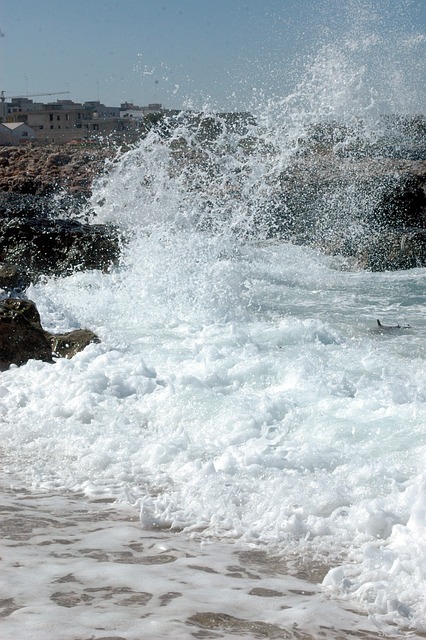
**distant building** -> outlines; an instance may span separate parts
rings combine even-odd
[[[5,145],[15,145],[24,142],[28,142],[36,138],[36,131],[25,123],[16,122],[18,123],[0,123],[0,144]]]
[[[12,97],[10,102],[5,102],[5,117],[9,116],[12,114],[25,113],[29,111],[37,111],[42,107],[42,103],[35,102],[28,98],[16,97]]]
[[[143,120],[147,115],[166,112],[160,103],[152,103],[142,107],[129,103],[124,103],[119,107],[110,107],[97,100],[78,103],[68,99],[62,99],[47,103],[35,103],[30,98],[17,97],[8,102],[2,100],[1,105],[0,121],[4,124],[24,124],[28,126],[27,134],[28,138],[47,143],[60,143],[72,141],[94,140],[99,138],[112,136],[132,138],[139,135],[144,125]],[[15,140],[22,139],[23,136],[16,135]],[[3,143],[0,139],[0,144],[11,144],[8,142]],[[9,130],[8,140],[12,134]],[[24,132],[23,128],[18,130]]]
[[[137,119],[142,120],[146,115],[156,113],[161,113],[165,111],[161,103],[152,103],[145,106],[138,106],[131,103],[121,103],[120,110],[120,118],[133,118]]]
[[[90,101],[83,104],[74,102],[70,100],[59,100],[55,102],[38,105],[38,109],[27,109],[17,110],[8,114],[7,119],[24,122],[34,129],[38,140],[46,142],[66,142],[71,140],[88,139],[99,136],[109,135],[113,132],[123,128],[123,124],[120,120],[120,111],[118,107],[108,107],[97,101]]]
[[[109,107],[103,104],[98,101],[85,101],[83,107],[88,110],[91,110],[94,115],[99,118],[120,118],[120,107]]]

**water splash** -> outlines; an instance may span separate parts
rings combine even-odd
[[[348,253],[379,225],[377,215],[394,184],[384,175],[382,159],[386,162],[398,152],[407,153],[418,143],[424,146],[423,120],[412,120],[421,104],[420,81],[424,68],[426,37],[407,25],[409,3],[382,2],[380,14],[374,2],[363,0],[346,4],[330,2],[329,10],[336,13],[340,34],[321,31],[316,52],[307,57],[294,82],[294,90],[284,96],[267,96],[260,90],[254,92],[253,100],[245,114],[219,114],[206,109],[203,113],[185,112],[163,121],[114,165],[108,177],[98,183],[93,199],[98,219],[114,221],[134,236],[138,234],[203,233],[209,236],[209,253],[213,250],[212,235],[217,238],[216,257],[232,254],[241,241],[275,238],[307,243]],[[421,133],[416,142],[416,125]],[[196,260],[200,262],[200,253],[195,250]],[[368,158],[362,166],[360,158]]]

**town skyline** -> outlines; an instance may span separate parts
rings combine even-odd
[[[68,104],[77,105],[99,105],[116,108],[121,110],[140,109],[156,108],[155,110],[169,109],[160,103],[149,103],[145,105],[138,105],[133,102],[121,102],[118,104],[112,104],[108,105],[97,99],[85,99],[78,101],[73,99],[70,91],[58,92],[50,92],[37,94],[17,95],[7,96],[3,90],[0,93],[0,102],[11,108],[14,105],[19,105],[20,107],[40,105],[46,106],[53,105],[64,105]],[[36,99],[37,98],[47,97],[48,95],[52,98],[48,100]],[[54,99],[57,96],[62,96],[67,94],[66,98],[62,97]]]
[[[48,102],[36,102],[30,97],[15,97],[7,100],[3,90],[0,94],[0,144],[19,144],[37,141],[41,142],[60,143],[75,141],[92,140],[115,136],[120,138],[138,135],[143,130],[149,127],[149,122],[172,112],[163,108],[160,102],[142,106],[122,102],[119,106],[106,105],[98,101],[75,102],[71,99],[60,99]]]

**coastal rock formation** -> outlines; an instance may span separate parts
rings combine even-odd
[[[52,334],[46,331],[42,327],[39,313],[33,301],[17,298],[0,299],[0,371],[6,370],[13,364],[20,366],[32,359],[48,362],[53,362],[53,356],[70,358],[89,344],[93,342],[99,342],[97,336],[89,330],[77,330],[64,334]]]
[[[359,267],[375,270],[404,269],[426,265],[426,162],[380,158],[363,158],[355,161],[337,158],[331,154],[297,162],[280,176],[280,187],[275,194],[270,212],[269,228],[271,236],[319,248],[329,254],[338,254],[353,258]]]
[[[40,275],[66,275],[75,270],[96,269],[106,270],[118,260],[120,248],[118,235],[114,229],[105,225],[88,225],[79,220],[53,217],[56,213],[54,200],[50,205],[48,199],[11,194],[0,194],[0,260],[20,267],[30,274],[33,280]]]
[[[24,364],[30,359],[42,360],[48,362],[52,362],[52,351],[49,339],[41,326],[39,314],[34,304],[29,301],[17,299],[0,300],[0,370],[5,370],[12,364],[20,365]]]
[[[48,195],[60,188],[65,190],[69,193],[90,193],[93,178],[102,172],[106,159],[113,156],[114,152],[111,148],[102,146],[83,147],[69,144],[63,145],[0,147],[0,191],[36,195]]]
[[[82,350],[91,343],[99,343],[100,341],[94,332],[86,329],[79,329],[63,334],[49,334],[50,341],[53,355],[57,357],[72,358],[77,353]]]
[[[93,177],[101,172],[106,158],[112,155],[109,149],[86,149],[71,147],[0,147],[0,288],[5,296],[21,295],[29,285],[43,275],[64,276],[75,270],[92,269],[108,270],[118,259],[120,251],[120,240],[115,229],[107,226],[87,223],[87,198],[90,194]],[[53,357],[72,357],[91,343],[100,341],[94,333],[83,328],[64,334],[51,334],[43,329],[38,312],[33,302],[22,298],[10,297],[0,300],[0,370],[5,370],[12,364],[21,365],[32,359],[53,362]]]
[[[382,146],[357,154],[340,155],[330,148],[320,147],[300,153],[281,173],[270,177],[266,200],[252,216],[254,234],[257,226],[267,237],[312,246],[329,254],[342,255],[359,268],[378,270],[399,269],[426,265],[426,171],[423,148],[417,144],[415,152]],[[0,259],[16,264],[31,274],[47,274],[64,275],[75,269],[107,269],[118,260],[120,240],[115,230],[105,226],[87,224],[87,202],[93,178],[105,170],[107,160],[113,162],[114,150],[98,146],[84,148],[71,145],[42,147],[0,147]],[[195,171],[202,159],[183,147],[175,158],[174,172],[185,171],[193,163]],[[215,229],[215,219],[208,216],[209,204],[206,192],[206,207],[201,224],[210,229]],[[247,233],[244,220],[242,233]],[[217,171],[222,171],[218,162]]]
[[[20,292],[24,291],[29,286],[31,279],[25,271],[15,265],[11,264],[0,263],[0,290],[7,292],[15,291]]]
[[[358,262],[361,267],[374,271],[393,270],[402,270],[426,266],[426,229],[407,229],[388,231],[384,233],[373,236],[362,254],[360,250],[358,257]]]

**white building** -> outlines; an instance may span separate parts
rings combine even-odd
[[[0,123],[0,145],[15,145],[21,143],[30,141],[36,139],[36,131],[25,123],[21,122],[12,122],[10,123]]]

